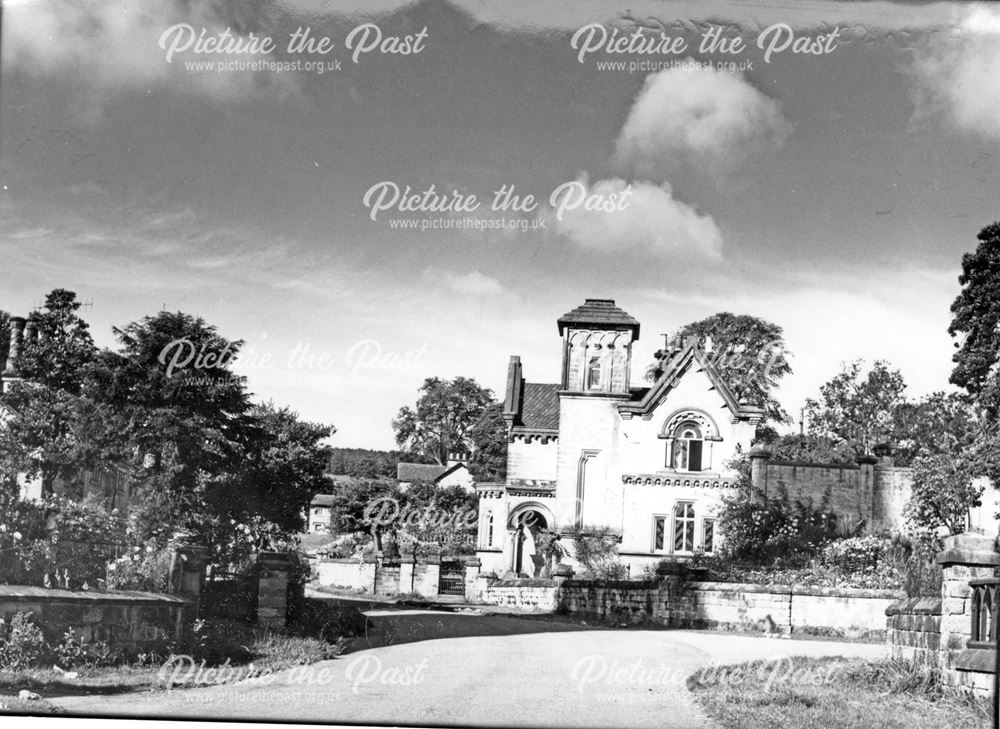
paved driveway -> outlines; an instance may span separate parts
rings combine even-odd
[[[76,714],[287,720],[408,725],[695,728],[709,725],[685,689],[685,678],[701,666],[794,655],[842,655],[876,657],[884,654],[883,646],[755,637],[694,631],[604,630],[587,626],[492,614],[485,615],[393,610],[371,613],[375,630],[355,651],[336,660],[275,674],[266,684],[247,681],[203,688],[144,694],[56,699],[55,703]]]

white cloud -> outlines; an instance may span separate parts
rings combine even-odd
[[[917,117],[941,112],[957,128],[979,134],[1000,141],[1000,116],[996,113],[1000,100],[1000,11],[986,6],[974,6],[956,13],[953,31],[947,39],[934,35],[916,52],[912,68],[917,80],[916,93]]]
[[[583,205],[564,212],[560,221],[557,209],[549,208],[545,211],[546,224],[558,233],[581,247],[606,252],[629,249],[658,254],[682,251],[712,259],[721,258],[722,234],[713,217],[700,214],[692,207],[674,198],[669,184],[657,185],[646,182],[627,183],[623,178],[600,180],[589,186],[585,180],[578,182],[594,200],[623,199],[622,208],[608,212],[601,210],[586,211]]]
[[[489,295],[503,293],[505,289],[498,280],[477,271],[464,274],[444,273],[443,279],[447,287],[458,293],[477,295]]]
[[[224,13],[225,7],[214,2],[197,3],[191,6],[178,0],[149,0],[139,3],[76,2],[72,0],[23,1],[4,4],[3,63],[8,70],[13,68],[33,75],[80,79],[79,91],[72,100],[88,118],[99,118],[102,104],[115,92],[139,89],[148,90],[170,81],[179,91],[227,101],[255,98],[270,94],[283,98],[296,89],[294,74],[240,71],[214,72],[188,72],[182,60],[254,60],[266,56],[179,53],[170,64],[158,42],[165,31],[176,24],[185,23],[193,27],[196,33],[206,28],[206,37],[229,29],[234,38],[246,39],[236,29],[230,13]]]
[[[631,175],[659,181],[664,181],[680,162],[693,162],[699,165],[709,164],[717,171],[736,165],[748,154],[781,146],[792,128],[783,116],[779,104],[756,89],[738,74],[691,64],[650,75],[632,107],[616,142],[615,157],[617,163]]]

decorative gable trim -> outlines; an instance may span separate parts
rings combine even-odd
[[[620,404],[617,409],[624,420],[637,415],[647,420],[652,418],[654,410],[664,399],[691,367],[695,366],[708,377],[714,391],[718,393],[723,402],[723,406],[730,411],[733,422],[748,420],[752,423],[758,422],[763,418],[764,412],[763,408],[745,403],[740,403],[720,374],[698,347],[696,340],[691,340],[668,363],[662,375],[638,402]]]

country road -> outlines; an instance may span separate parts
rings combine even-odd
[[[335,660],[280,672],[265,684],[247,681],[205,688],[110,696],[64,697],[52,702],[77,715],[214,718],[447,726],[622,727],[688,728],[710,726],[685,690],[685,677],[702,666],[795,655],[842,655],[877,658],[885,653],[881,645],[792,640],[692,631],[613,630],[504,615],[447,613],[424,610],[389,610],[370,613],[374,627],[370,649],[362,641],[353,652]]]

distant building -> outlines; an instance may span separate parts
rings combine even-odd
[[[335,502],[335,496],[331,494],[317,494],[311,501],[307,517],[307,531],[310,533],[324,533],[330,531],[332,512],[332,508]]]
[[[397,467],[397,481],[400,487],[404,490],[414,483],[431,483],[441,488],[459,486],[470,493],[474,491],[474,480],[468,466],[467,459],[463,456],[454,453],[446,465],[434,464],[399,463]]]

